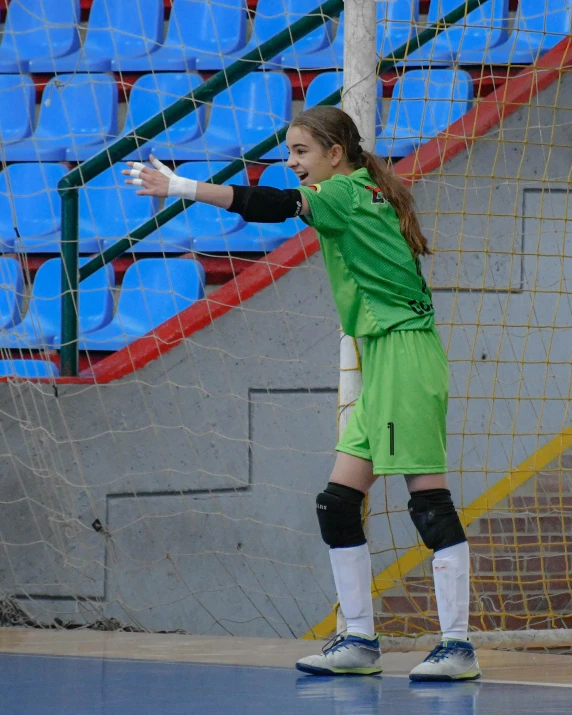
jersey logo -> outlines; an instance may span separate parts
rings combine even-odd
[[[318,193],[322,192],[321,191],[321,185],[319,184],[314,184],[316,185],[311,185],[308,187],[309,189]]]
[[[372,191],[372,204],[383,204],[387,202],[380,188],[369,185],[368,184],[365,188],[370,191]]]

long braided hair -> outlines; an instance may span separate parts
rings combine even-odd
[[[384,196],[394,209],[399,219],[401,232],[415,257],[432,253],[422,232],[414,208],[413,196],[408,190],[389,170],[385,162],[370,152],[363,151],[360,143],[361,139],[356,125],[352,118],[343,110],[330,106],[317,106],[305,111],[292,121],[291,125],[307,129],[318,143],[326,150],[337,144],[343,148],[347,162],[356,169],[365,166],[374,183],[382,190]]]

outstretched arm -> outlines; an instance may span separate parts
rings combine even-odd
[[[174,172],[157,159],[151,155],[150,161],[154,168],[150,168],[139,162],[128,162],[130,170],[123,170],[122,174],[131,177],[125,182],[142,188],[136,192],[140,196],[173,197],[202,202],[240,214],[246,221],[269,222],[281,222],[288,218],[311,213],[306,198],[297,190],[282,190],[266,187],[225,186],[197,181],[176,176]]]
[[[127,162],[131,169],[122,171],[122,174],[132,177],[126,180],[126,184],[143,187],[136,194],[141,196],[170,197],[183,198],[202,202],[226,209],[230,207],[233,197],[233,190],[231,186],[223,186],[179,177],[170,169],[152,155],[150,161],[154,168],[149,167],[139,162]]]

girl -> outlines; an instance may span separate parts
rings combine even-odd
[[[446,417],[448,394],[448,365],[434,322],[431,292],[422,275],[419,257],[430,253],[414,212],[412,196],[375,156],[361,150],[359,133],[353,120],[340,109],[323,105],[303,112],[290,125],[286,140],[290,156],[288,163],[300,179],[299,189],[281,190],[265,187],[223,186],[180,178],[152,156],[153,169],[132,161],[127,182],[143,188],[136,193],[143,196],[178,197],[207,203],[240,214],[246,221],[279,222],[298,215],[317,231],[335,301],[345,334],[364,338],[362,362],[363,390],[337,448],[337,459],[327,487],[317,498],[317,515],[323,539],[328,546],[339,601],[347,622],[347,630],[320,654],[303,658],[295,666],[303,672],[314,674],[374,674],[382,672],[380,642],[374,631],[371,591],[371,560],[362,525],[361,506],[365,495],[380,475],[404,474],[411,497],[408,506],[412,520],[426,546],[435,551],[433,569],[442,641],[410,675],[411,680],[474,680],[481,675],[475,651],[468,639],[469,576],[469,546],[446,484]]]

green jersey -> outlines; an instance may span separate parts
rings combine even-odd
[[[312,213],[301,218],[317,231],[336,305],[344,332],[355,337],[384,335],[393,330],[429,330],[434,323],[431,291],[423,278],[419,260],[414,259],[410,249],[400,230],[399,220],[394,209],[373,182],[366,168],[360,168],[349,176],[338,174],[320,184],[298,188],[306,198]]]

